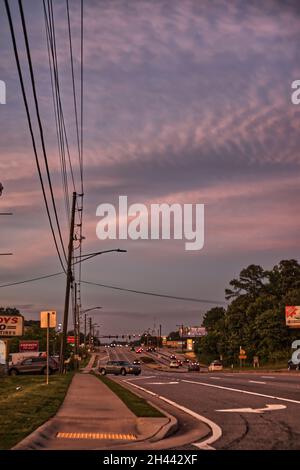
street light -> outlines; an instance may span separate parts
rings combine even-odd
[[[80,316],[84,314],[84,345],[86,346],[87,327],[87,312],[93,311],[94,310],[101,309],[104,307],[98,306],[90,308],[83,310],[80,314]]]

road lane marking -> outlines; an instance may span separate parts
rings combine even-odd
[[[145,379],[143,380],[149,379],[157,377],[153,375],[154,376],[147,376],[143,375],[145,376],[134,377],[127,380],[131,380],[129,381],[134,380],[138,380]]]
[[[206,383],[187,380],[182,379],[182,382],[211,387],[220,389],[230,391],[257,396],[283,401],[300,405],[300,401],[286,398],[269,395],[256,392],[252,392],[247,390],[236,389],[234,388],[217,385]]]
[[[216,380],[220,380],[220,377],[208,377],[211,379]]]
[[[249,383],[262,384],[266,384],[266,382],[260,381],[249,380]]]
[[[261,376],[261,378],[268,379],[275,379],[275,377],[273,376]]]
[[[261,414],[267,411],[275,411],[284,409],[288,408],[284,405],[276,404],[268,404],[263,408],[256,408],[258,409],[253,408],[249,408],[229,409],[225,409],[215,410],[218,412],[229,412],[248,413],[257,413]]]
[[[203,441],[192,443],[196,448],[203,450],[214,450],[216,449],[210,445],[222,437],[222,431],[221,427],[209,419],[175,402],[170,400],[167,398],[135,384],[131,382],[125,380],[128,384],[149,394],[161,400],[193,417],[199,421],[205,423],[211,429],[212,433],[208,438]]]
[[[147,383],[150,385],[169,385],[176,384],[180,383],[177,381],[173,381],[175,382],[153,382]]]

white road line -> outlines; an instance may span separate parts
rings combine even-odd
[[[212,384],[199,382],[195,381],[186,380],[182,380],[182,382],[194,384],[203,386],[216,388],[224,390],[230,391],[257,396],[274,399],[291,403],[298,404],[300,405],[300,401],[291,399],[274,396],[260,393],[256,392],[253,392],[245,390],[238,389],[222,386],[220,384],[220,386]]]
[[[141,376],[128,379],[128,380],[132,381],[132,380],[136,381],[134,380],[138,380],[145,379],[143,380],[154,378],[156,378],[156,376],[147,376],[143,375],[145,376]]]
[[[275,379],[275,377],[273,376],[261,376],[261,378],[268,379]]]
[[[216,380],[220,380],[220,377],[208,377],[211,379]]]
[[[261,384],[266,384],[266,382],[260,381],[249,380],[248,382],[250,383]]]
[[[214,450],[216,449],[210,445],[222,437],[222,428],[215,423],[207,418],[185,407],[180,405],[177,403],[170,400],[151,391],[130,382],[124,381],[132,386],[145,392],[163,401],[193,417],[199,421],[205,423],[210,427],[212,431],[212,435],[203,441],[193,443],[192,445],[196,446],[198,449],[205,450]]]

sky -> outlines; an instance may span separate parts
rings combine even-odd
[[[224,292],[231,279],[250,263],[270,268],[282,259],[299,258],[300,107],[291,103],[291,83],[300,77],[300,7],[298,1],[190,0],[85,0],[84,5],[84,241],[83,249],[85,253],[120,247],[128,253],[103,255],[83,264],[83,280],[159,293],[224,301]],[[49,228],[33,153],[4,4],[0,3],[0,79],[6,81],[7,103],[0,106],[0,180],[5,187],[0,202],[0,211],[13,211],[13,216],[1,217],[0,252],[13,251],[13,256],[0,258],[0,285],[60,271],[60,267]],[[129,203],[205,204],[205,243],[201,251],[186,251],[181,240],[98,240],[96,208],[101,203],[117,204],[119,195],[127,195]],[[205,312],[211,305],[138,295],[94,286],[82,285],[83,309],[101,305],[103,309],[92,315],[104,335],[140,332],[161,324],[164,334],[175,329],[177,324],[199,325]],[[42,1],[27,0],[23,3],[51,174],[65,243],[68,236],[54,118]],[[40,310],[55,309],[62,317],[65,277],[59,277],[13,287],[1,288],[0,305],[18,307],[26,318],[38,319]],[[53,0],[61,93],[76,182],[79,177],[65,0]],[[71,0],[70,5],[76,85],[79,91],[80,37],[80,1]],[[19,13],[16,0],[10,1],[28,96],[31,96]],[[30,98],[32,117],[34,111]]]

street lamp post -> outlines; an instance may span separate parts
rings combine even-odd
[[[84,345],[86,346],[87,327],[87,313],[94,310],[100,309],[104,308],[100,306],[95,306],[97,307],[92,307],[81,311],[81,315],[84,315]]]

